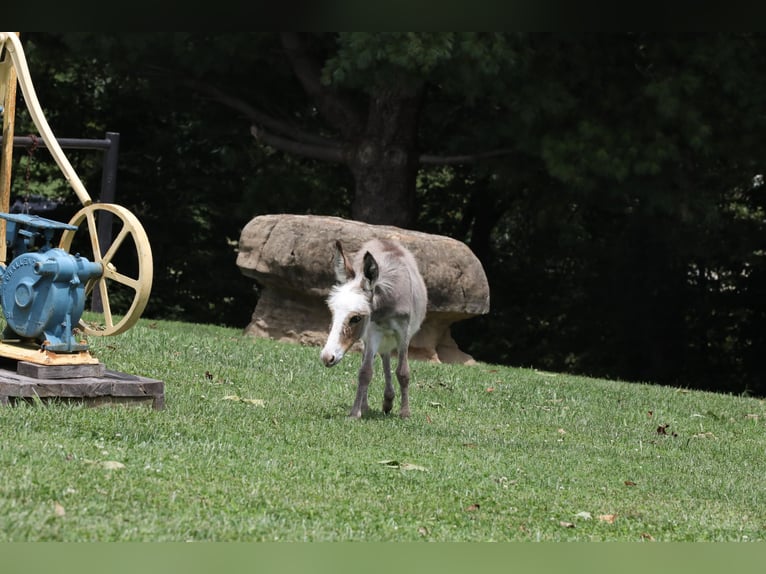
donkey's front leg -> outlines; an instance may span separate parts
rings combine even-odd
[[[395,393],[392,383],[391,366],[391,357],[390,353],[381,353],[381,357],[385,383],[383,405],[382,409],[385,414],[388,414],[392,410]]]
[[[358,419],[369,409],[368,404],[368,389],[370,381],[372,377],[373,369],[373,362],[375,354],[369,347],[365,347],[361,366],[358,375],[358,383],[356,395],[354,403],[348,417]]]
[[[405,343],[398,353],[398,361],[396,371],[397,378],[400,386],[401,397],[400,418],[408,418],[410,415],[409,400],[408,392],[410,377],[410,370],[408,362],[408,345]]]

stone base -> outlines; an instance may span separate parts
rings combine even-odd
[[[333,217],[306,215],[271,214],[254,217],[243,229],[239,241],[237,265],[244,275],[256,281],[262,293],[245,333],[255,336],[316,346],[324,345],[332,317],[324,301],[336,280],[332,262],[336,241],[342,241],[345,253],[353,254],[368,240],[375,238],[398,241],[414,255],[428,291],[427,315],[419,333],[411,341],[411,356],[418,359],[441,362],[471,364],[475,360],[459,349],[450,332],[452,323],[489,313],[489,286],[481,263],[465,244],[452,238],[393,227],[374,225]]]

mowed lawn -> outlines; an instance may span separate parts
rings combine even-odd
[[[165,381],[166,409],[116,406],[93,408],[62,402],[21,403],[0,410],[0,541],[650,541],[764,540],[766,530],[766,410],[763,400],[634,383],[601,380],[486,364],[462,366],[412,362],[411,419],[380,414],[383,385],[379,368],[370,387],[371,412],[360,421],[347,420],[360,356],[353,353],[334,369],[322,367],[317,349],[245,337],[236,329],[142,319],[131,331],[115,338],[91,338],[93,352],[109,368]]]

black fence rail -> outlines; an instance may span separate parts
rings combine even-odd
[[[116,192],[117,169],[119,150],[120,134],[116,132],[105,132],[105,139],[57,138],[58,144],[64,149],[99,150],[103,151],[101,190],[97,201],[103,203],[114,203]],[[99,217],[97,233],[103,256],[111,243],[111,234],[113,219],[111,213],[104,213]],[[34,147],[47,148],[47,146],[42,138],[38,136],[14,136],[13,141],[14,148],[30,148]],[[95,289],[92,293],[91,309],[96,312],[102,312],[103,308],[99,292]],[[0,146],[2,146],[3,138],[0,134]]]

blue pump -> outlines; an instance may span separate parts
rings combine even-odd
[[[6,243],[14,258],[7,266],[0,264],[0,302],[6,323],[2,339],[35,340],[43,349],[58,352],[77,352],[87,350],[87,343],[76,338],[75,331],[84,309],[86,295],[85,290],[88,281],[103,274],[103,266],[78,255],[72,255],[62,249],[52,247],[53,234],[63,230],[78,230],[75,226],[51,220],[35,215],[0,213],[0,218],[6,219]]]

